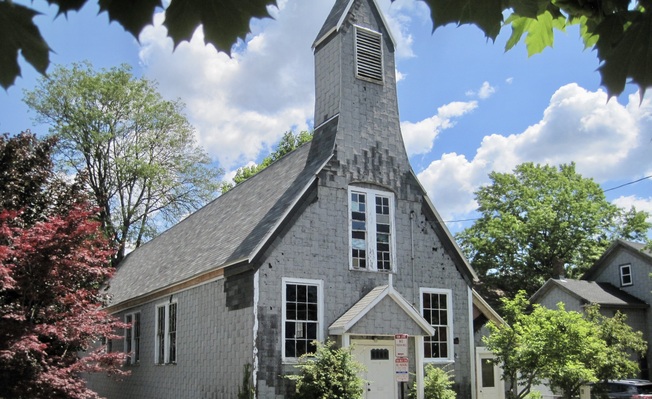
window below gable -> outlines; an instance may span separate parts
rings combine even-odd
[[[620,265],[620,274],[621,286],[628,286],[633,285],[632,273],[630,264]]]
[[[447,289],[420,288],[421,304],[421,313],[425,320],[429,322],[435,331],[435,335],[424,338],[424,342],[423,353],[425,361],[435,362],[440,361],[450,362],[454,360],[453,339],[453,318],[452,291]]]
[[[283,361],[294,361],[302,355],[308,353],[315,353],[314,340],[322,341],[323,307],[323,284],[321,280],[314,280],[283,278],[282,317]]]
[[[383,67],[382,34],[359,26],[355,26],[355,59],[356,77],[377,83],[383,83]]]
[[[349,205],[350,269],[387,272],[394,271],[395,258],[394,221],[394,193],[357,187],[349,187]]]

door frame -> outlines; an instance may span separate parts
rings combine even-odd
[[[483,358],[484,359],[490,358],[495,359],[495,357],[492,352],[485,347],[476,347],[476,368],[476,394],[477,398],[481,398],[480,393],[482,381],[482,366],[481,362]],[[495,375],[496,387],[498,391],[498,399],[505,399],[505,387],[504,380],[500,376],[502,373],[502,369],[499,365],[495,365],[494,369]]]
[[[350,337],[350,345],[346,346],[352,346],[357,348],[362,347],[391,347],[390,356],[388,363],[391,370],[392,378],[395,372],[394,367],[395,348],[393,340],[386,339],[382,339],[376,340],[365,338],[360,338]],[[397,383],[392,384],[393,399],[398,399],[398,394]],[[356,358],[354,352],[352,352],[355,360],[366,366],[364,363]]]

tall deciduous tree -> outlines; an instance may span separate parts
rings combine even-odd
[[[123,258],[128,246],[136,247],[215,197],[218,188],[220,171],[210,166],[210,160],[203,150],[196,145],[194,130],[182,113],[183,104],[178,101],[167,101],[162,98],[151,81],[135,78],[126,65],[96,72],[89,63],[73,64],[71,68],[58,67],[46,78],[41,79],[36,89],[25,94],[25,102],[36,112],[38,121],[51,125],[51,132],[59,139],[57,160],[62,169],[88,175],[88,184],[94,201],[100,209],[101,222],[108,236],[115,240],[118,247],[116,258],[118,262]]]
[[[639,367],[628,355],[633,352],[644,353],[647,348],[640,332],[635,332],[625,323],[622,314],[610,319],[599,314],[598,308],[589,308],[586,316],[578,312],[566,311],[561,303],[557,309],[548,309],[536,304],[527,312],[530,305],[525,296],[525,292],[521,291],[512,299],[503,299],[504,325],[488,324],[491,334],[483,339],[487,346],[494,354],[503,371],[503,378],[508,386],[508,399],[524,399],[536,385],[545,382],[569,399],[578,395],[581,385],[603,379],[616,379],[630,377]]]
[[[114,337],[115,331],[125,326],[102,310],[103,299],[99,291],[100,286],[112,273],[110,259],[113,249],[100,230],[93,211],[74,185],[68,186],[52,172],[50,157],[52,139],[40,141],[30,134],[25,133],[15,137],[3,136],[0,140],[0,175],[3,185],[0,206],[0,398],[93,398],[98,396],[86,388],[79,373],[105,371],[111,374],[124,374],[119,368],[124,360],[123,354],[105,352],[103,347],[91,349],[93,343],[103,337]],[[89,351],[88,356],[80,357],[80,351]]]
[[[259,165],[244,166],[238,169],[232,181],[237,185],[245,181],[269,166],[271,164],[287,154],[293,151],[300,146],[312,140],[314,132],[302,131],[296,134],[290,131],[284,133],[276,148],[269,156],[265,157]],[[233,188],[235,186],[229,182],[222,182],[221,187],[221,192],[224,193]]]
[[[450,23],[477,25],[487,37],[494,41],[504,26],[510,26],[513,32],[505,48],[511,49],[524,36],[529,56],[553,45],[555,30],[564,31],[568,26],[579,25],[580,35],[586,47],[595,49],[601,64],[599,68],[603,84],[611,95],[619,95],[624,89],[625,84],[629,79],[640,87],[642,96],[646,88],[652,86],[652,70],[648,67],[652,60],[649,31],[652,24],[652,3],[648,0],[505,0],[499,1],[477,0],[458,1],[442,0],[424,0],[429,7],[435,29]],[[219,0],[172,0],[165,12],[165,26],[175,45],[191,38],[196,28],[202,25],[206,43],[212,43],[218,50],[230,53],[231,48],[238,38],[244,39],[249,30],[249,23],[252,18],[270,17],[268,6],[276,5],[276,0],[252,0],[245,2],[234,2]],[[49,63],[49,47],[32,19],[38,13],[29,7],[17,4],[9,0],[0,0],[0,85],[6,88],[13,84],[15,77],[21,73],[17,59],[19,50],[26,60],[41,73],[45,73]],[[152,23],[154,13],[163,3],[159,0],[143,0],[136,3],[98,0],[101,12],[107,12],[111,21],[116,21],[137,38],[144,27]],[[88,0],[47,0],[51,4],[57,4],[60,15],[80,9]]]
[[[613,239],[644,240],[650,224],[646,222],[647,213],[621,209],[607,201],[600,186],[591,179],[585,178],[576,172],[574,163],[557,167],[525,163],[516,167],[512,173],[501,173],[493,172],[489,175],[492,183],[480,188],[475,194],[481,216],[472,226],[459,233],[456,238],[483,282],[479,289],[494,305],[500,296],[513,297],[518,289],[524,289],[531,296],[548,278],[580,275],[600,256]]]

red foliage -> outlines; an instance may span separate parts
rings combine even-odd
[[[124,360],[124,354],[106,353],[102,347],[91,350],[93,344],[103,337],[116,338],[115,332],[126,325],[102,310],[105,298],[101,294],[101,286],[113,273],[110,260],[113,250],[87,206],[77,204],[63,215],[53,216],[27,227],[20,221],[20,212],[4,210],[0,212],[0,398],[28,397],[33,398],[97,398],[96,394],[85,387],[79,373],[105,371],[119,376],[125,373],[119,369]],[[91,351],[84,357],[79,356],[82,351]]]

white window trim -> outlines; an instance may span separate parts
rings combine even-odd
[[[633,285],[633,280],[632,269],[631,264],[624,264],[619,266],[621,287],[622,286],[629,286]],[[624,283],[624,278],[625,274],[623,272],[626,267],[629,271],[629,283]]]
[[[173,299],[162,303],[158,303],[155,307],[155,317],[154,340],[155,344],[154,357],[154,363],[158,365],[172,364],[176,364],[178,360],[178,349],[177,352],[177,358],[174,362],[170,362],[169,358],[170,354],[169,323],[169,313],[171,304],[177,304],[177,349],[178,347],[178,319],[179,309],[177,300]],[[159,344],[158,336],[159,314],[158,308],[165,307],[164,343],[164,359],[163,363],[158,362]]]
[[[395,228],[396,223],[395,218],[395,196],[393,192],[366,188],[355,186],[349,186],[347,199],[348,221],[348,240],[349,248],[348,252],[349,266],[350,270],[374,272],[378,272],[376,250],[376,223],[375,200],[376,195],[384,196],[389,198],[390,218],[390,236],[391,268],[389,271],[383,270],[380,272],[389,273],[396,273],[396,237]],[[367,261],[367,268],[354,268],[353,264],[352,249],[353,251],[352,234],[351,195],[354,192],[366,194],[367,200],[366,212],[367,220],[367,247],[366,251]],[[369,201],[373,196],[373,207],[369,206]]]
[[[425,358],[424,345],[425,340],[421,340],[421,344],[419,347],[420,356],[424,363],[449,363],[454,362],[454,337],[453,310],[453,305],[452,290],[450,289],[427,288],[421,287],[419,296],[420,306],[420,314],[423,315],[423,293],[436,294],[445,294],[447,301],[447,321],[448,331],[447,335],[448,353],[448,357],[444,358]]]
[[[134,331],[134,324],[137,314],[141,316],[141,311],[137,311],[133,312],[127,313],[124,316],[125,323],[127,323],[127,318],[131,315],[131,325],[129,328],[125,328],[124,337],[124,345],[123,347],[128,356],[127,364],[131,365],[140,364],[140,349],[138,355],[138,359],[134,359],[134,356],[127,352],[128,343],[127,342],[127,335],[126,331],[131,329],[131,340],[130,345],[132,351],[135,351],[136,345],[136,341]],[[139,333],[142,333],[142,315],[139,319]]]
[[[310,279],[294,278],[283,277],[282,280],[282,303],[281,301],[282,311],[281,347],[282,361],[284,363],[298,363],[298,357],[285,357],[285,339],[286,333],[285,329],[286,319],[286,284],[301,284],[317,286],[318,304],[317,340],[323,342],[324,305],[323,286],[323,280]]]

